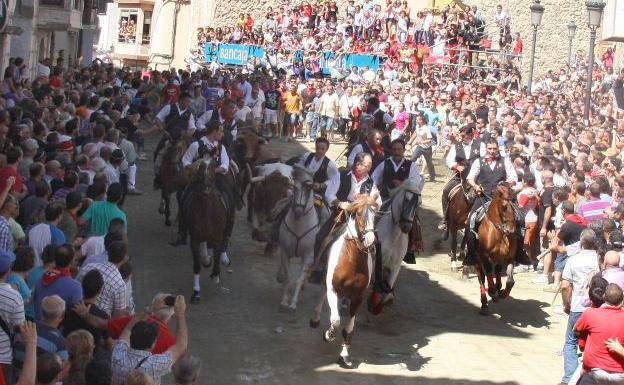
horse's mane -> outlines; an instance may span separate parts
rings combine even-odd
[[[367,205],[373,205],[376,203],[376,199],[373,197],[369,195],[365,194],[361,194],[357,196],[351,204],[351,211],[355,212],[359,210],[363,207]]]
[[[310,172],[301,166],[296,165],[294,166],[293,167],[292,176],[293,180],[299,182],[312,181],[312,176]]]
[[[394,198],[395,196],[401,192],[405,191],[409,191],[414,193],[418,192],[420,188],[420,184],[416,181],[412,179],[406,179],[403,184],[402,184],[398,187],[391,190],[389,196],[390,199]]]

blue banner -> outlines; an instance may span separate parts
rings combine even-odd
[[[298,62],[303,62],[303,51],[299,50],[295,50],[293,54],[293,64],[295,64]]]
[[[379,56],[363,54],[343,54],[343,68],[347,69],[351,69],[352,67],[356,67],[360,69],[365,66],[375,72],[377,71],[380,65],[380,58]]]
[[[325,75],[330,75],[330,71],[329,60],[335,57],[336,56],[334,52],[332,51],[326,51],[320,56],[319,65],[322,70],[322,74]]]
[[[256,59],[263,60],[265,57],[265,52],[263,48],[258,46],[235,44],[219,44],[216,48],[216,53],[211,47],[210,43],[207,43],[205,47],[205,57],[207,62],[210,62],[216,55],[216,61],[221,64],[240,65],[245,65],[251,59]],[[208,55],[210,51],[211,56]]]

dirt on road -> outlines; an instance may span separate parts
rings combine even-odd
[[[487,384],[554,384],[560,381],[563,365],[561,352],[567,317],[553,312],[553,293],[545,293],[531,282],[536,273],[518,274],[511,298],[491,305],[492,316],[479,316],[479,288],[475,277],[463,282],[458,273],[451,273],[447,242],[441,240],[442,234],[436,227],[440,217],[440,197],[446,173],[437,183],[426,183],[420,215],[425,239],[425,252],[417,257],[417,265],[404,265],[398,279],[395,304],[378,316],[372,316],[363,308],[357,317],[351,355],[358,365],[354,370],[341,369],[336,363],[340,349],[340,337],[332,344],[324,343],[321,336],[329,322],[329,309],[325,307],[319,329],[310,329],[308,322],[322,289],[314,285],[305,285],[296,316],[277,313],[282,288],[276,281],[279,258],[263,256],[263,244],[250,240],[251,229],[242,211],[238,213],[229,253],[232,263],[230,272],[224,272],[219,286],[210,282],[208,270],[202,272],[202,303],[187,307],[190,332],[189,350],[202,359],[201,384],[363,384],[428,384],[432,385]],[[125,207],[129,220],[130,249],[134,270],[135,300],[139,306],[147,305],[154,294],[161,291],[190,296],[192,286],[192,261],[189,247],[173,247],[167,244],[175,235],[175,227],[166,227],[162,216],[158,215],[159,193],[150,189],[153,172],[151,162],[140,162],[137,185],[144,193],[141,197],[128,196]],[[307,143],[290,143],[274,140],[269,144],[286,159],[313,146]],[[342,151],[343,145],[331,145],[329,156],[334,158]],[[438,169],[443,170],[442,162],[437,162]]]

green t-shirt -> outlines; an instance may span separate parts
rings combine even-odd
[[[105,201],[97,201],[92,203],[82,216],[89,224],[88,229],[90,235],[104,236],[108,231],[110,221],[115,218],[121,218],[124,222],[124,231],[127,231],[127,222],[126,215],[116,204]]]

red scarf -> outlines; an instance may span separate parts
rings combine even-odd
[[[571,221],[570,222],[576,223],[586,228],[587,227],[587,223],[584,217],[581,216],[577,214],[570,214],[565,217],[566,222],[567,221]]]
[[[378,155],[382,156],[384,155],[383,148],[375,143],[376,144],[372,145],[368,144],[368,145],[372,152],[373,151]]]
[[[42,277],[42,281],[43,285],[49,285],[51,284],[56,280],[61,277],[71,277],[71,273],[69,267],[65,267],[67,268],[53,269],[46,271]]]
[[[360,182],[367,178],[367,174],[365,173],[363,173],[359,174],[356,169],[356,165],[354,164],[352,167],[352,173],[355,178],[357,182]]]

